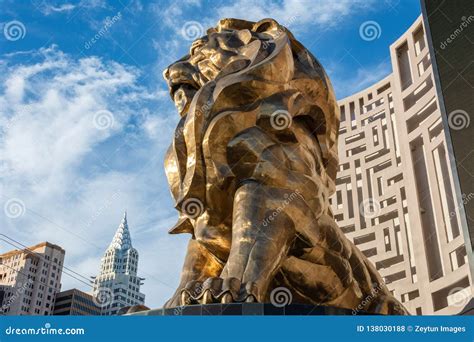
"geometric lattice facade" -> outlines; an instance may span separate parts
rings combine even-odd
[[[390,52],[393,72],[383,80],[360,92],[338,101],[341,112],[341,121],[339,133],[339,158],[340,162],[337,178],[336,192],[330,200],[336,220],[343,231],[374,264],[384,279],[388,287],[412,314],[456,314],[472,297],[472,277],[469,264],[473,262],[467,254],[461,219],[456,198],[446,142],[445,127],[440,113],[423,23],[421,16],[390,48]]]

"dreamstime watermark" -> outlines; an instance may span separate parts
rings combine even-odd
[[[14,116],[6,120],[7,121],[5,125],[3,125],[0,129],[5,132],[7,132],[17,121],[18,123],[18,116]]]
[[[193,290],[193,294],[192,296],[190,295],[186,298],[184,303],[180,303],[181,305],[175,308],[173,312],[174,315],[182,315],[183,311],[186,306],[191,304],[192,298],[193,297],[197,297],[202,293],[203,289],[203,288],[202,284],[198,284],[198,286]]]
[[[352,315],[356,315],[362,310],[368,306],[374,299],[378,297],[378,295],[383,289],[385,285],[384,283],[372,283],[373,286],[369,294],[360,302],[356,308],[352,310]]]
[[[107,197],[107,198],[104,202],[95,212],[92,216],[86,223],[83,227],[83,229],[86,229],[92,226],[97,219],[97,218],[101,216],[106,209],[108,209],[115,200],[120,197],[122,191],[120,189],[113,192],[111,196]]]
[[[283,307],[288,305],[292,303],[293,297],[291,292],[288,288],[284,287],[278,287],[274,289],[273,289],[270,294],[270,301],[273,306],[278,307]]]
[[[460,109],[458,109],[451,111],[448,115],[448,124],[451,129],[456,130],[460,130],[469,127],[470,123],[470,118],[469,114],[465,111]]]
[[[211,95],[211,97],[206,101],[206,103],[200,107],[195,109],[194,114],[194,118],[196,119],[201,117],[202,116],[207,117],[211,110],[214,102]],[[174,134],[175,138],[178,138],[183,135],[185,129],[185,125],[183,125],[176,129]],[[216,84],[215,80],[212,80],[207,83],[206,84],[207,87],[212,87]]]
[[[180,126],[182,127],[179,127],[175,130],[174,135],[175,139],[179,139],[184,133],[184,126]]]
[[[30,114],[30,115],[35,112],[35,106],[30,104],[25,104],[27,105],[22,105],[20,109],[16,112],[14,116],[10,117],[5,124],[0,127],[1,130],[7,132],[15,123],[20,121],[20,119],[24,119],[24,116]]]
[[[376,21],[370,20],[371,21],[366,21],[361,24],[359,28],[359,34],[362,39],[366,41],[373,41],[379,38],[380,38],[382,31],[381,26]]]
[[[36,328],[17,328],[10,326],[7,328],[5,328],[5,334],[8,335],[85,335],[85,328],[52,328],[51,323],[45,323],[44,327]]]
[[[462,195],[462,199],[461,200],[462,204],[466,205],[469,202],[474,198],[474,193],[470,192],[472,193],[467,194],[463,193]]]
[[[277,130],[283,130],[290,127],[292,122],[292,118],[289,112],[285,110],[276,110],[271,114],[270,119],[270,123],[273,128]]]
[[[380,214],[381,207],[378,201],[377,201],[372,198],[368,198],[359,203],[359,211],[362,216],[366,218],[371,219],[376,217]]]
[[[0,312],[4,313],[20,296],[20,295],[24,293],[27,288],[31,286],[30,285],[34,284],[34,281],[32,279],[28,279],[27,281],[20,286],[20,283],[18,288],[16,288],[15,293],[9,297],[7,301],[6,300],[0,309]]]
[[[449,292],[447,297],[449,298],[450,305],[455,307],[464,308],[468,303],[472,297],[469,288],[456,287],[452,289]]]
[[[86,50],[90,49],[93,45],[105,35],[115,23],[122,19],[122,15],[121,12],[119,12],[111,18],[109,17],[105,18],[104,24],[101,28],[91,39],[84,43],[84,47]]]
[[[194,219],[199,216],[204,212],[204,207],[203,202],[196,198],[189,198],[184,201],[181,207],[181,211],[187,216],[192,219]]]
[[[16,41],[22,39],[26,36],[26,29],[25,25],[21,22],[17,20],[13,20],[4,24],[3,32],[6,39],[10,41]]]
[[[114,297],[112,289],[111,289],[107,287],[99,287],[95,293],[93,297],[93,302],[96,306],[100,308],[104,308],[112,304]]]
[[[183,38],[189,41],[192,41],[197,39],[203,36],[204,34],[204,29],[203,27],[199,22],[195,21],[189,21],[185,22],[181,29],[181,34]]]
[[[463,205],[465,205],[473,199],[474,199],[474,193],[470,192],[472,193],[467,194],[463,193],[462,196],[461,200],[459,204],[459,208],[460,207]],[[451,218],[455,216],[456,216],[456,211],[454,210],[450,212],[449,215]]]
[[[276,33],[274,33],[272,38],[266,41],[263,41],[262,44],[262,48],[265,49],[269,49],[267,48],[271,45],[269,44],[272,43],[282,35],[285,31],[284,27],[289,28],[296,20],[299,16],[293,16],[286,22],[285,22],[281,25],[279,25]]]
[[[471,15],[468,17],[465,16],[461,17],[461,23],[458,28],[453,31],[449,36],[447,39],[442,42],[441,41],[440,47],[443,51],[446,47],[454,41],[457,37],[461,35],[464,30],[468,28],[469,24],[473,22],[474,20],[474,16],[472,15]]]
[[[15,219],[20,217],[23,216],[26,210],[26,206],[25,204],[21,199],[17,198],[10,198],[5,202],[4,207],[4,212],[7,217]]]
[[[110,128],[113,127],[115,119],[113,113],[108,110],[103,109],[105,110],[100,110],[95,113],[93,119],[93,123],[95,127],[99,130],[105,130]]]
[[[303,198],[301,194],[298,190],[296,190],[290,194],[286,194],[284,195],[285,199],[282,205],[280,206],[275,210],[273,210],[271,214],[264,219],[262,225],[266,227],[271,222],[283,211],[286,206],[290,204],[293,200],[299,197],[299,198]]]
[[[212,108],[213,102],[212,98],[209,98],[203,106],[195,111],[195,117],[199,118],[201,115],[206,116],[209,114]],[[213,80],[208,82],[209,86],[213,86],[215,85],[215,81]]]

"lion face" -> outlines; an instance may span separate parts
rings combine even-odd
[[[261,59],[265,58],[271,50],[271,42],[272,36],[264,32],[257,32],[246,28],[240,29],[228,29],[220,26],[209,29],[207,35],[193,42],[188,55],[168,67],[163,74],[168,85],[174,102],[181,116],[185,114],[193,97],[200,88],[209,81],[214,81],[220,77],[246,68],[258,52]]]

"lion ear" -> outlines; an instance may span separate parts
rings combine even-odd
[[[212,27],[207,29],[206,33],[208,36],[214,33],[218,32],[216,28]]]
[[[255,23],[253,22],[240,19],[230,18],[220,19],[216,27],[217,32],[221,32],[224,30],[238,30],[251,29]]]
[[[281,27],[280,26],[275,20],[270,18],[266,18],[255,23],[252,29],[252,31],[259,33],[268,32],[268,31],[277,30]]]

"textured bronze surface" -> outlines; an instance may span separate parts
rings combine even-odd
[[[189,54],[166,69],[164,75],[181,118],[165,162],[166,172],[179,215],[179,221],[169,232],[191,234],[180,283],[176,293],[164,306],[169,307],[199,303],[259,302],[280,305],[282,301],[296,303],[321,304],[383,314],[406,314],[406,310],[388,291],[377,271],[362,253],[345,237],[333,218],[328,199],[335,189],[339,112],[330,82],[321,65],[294,37],[287,29],[269,18],[256,23],[234,19],[225,19],[207,31],[207,35],[193,42]]]

